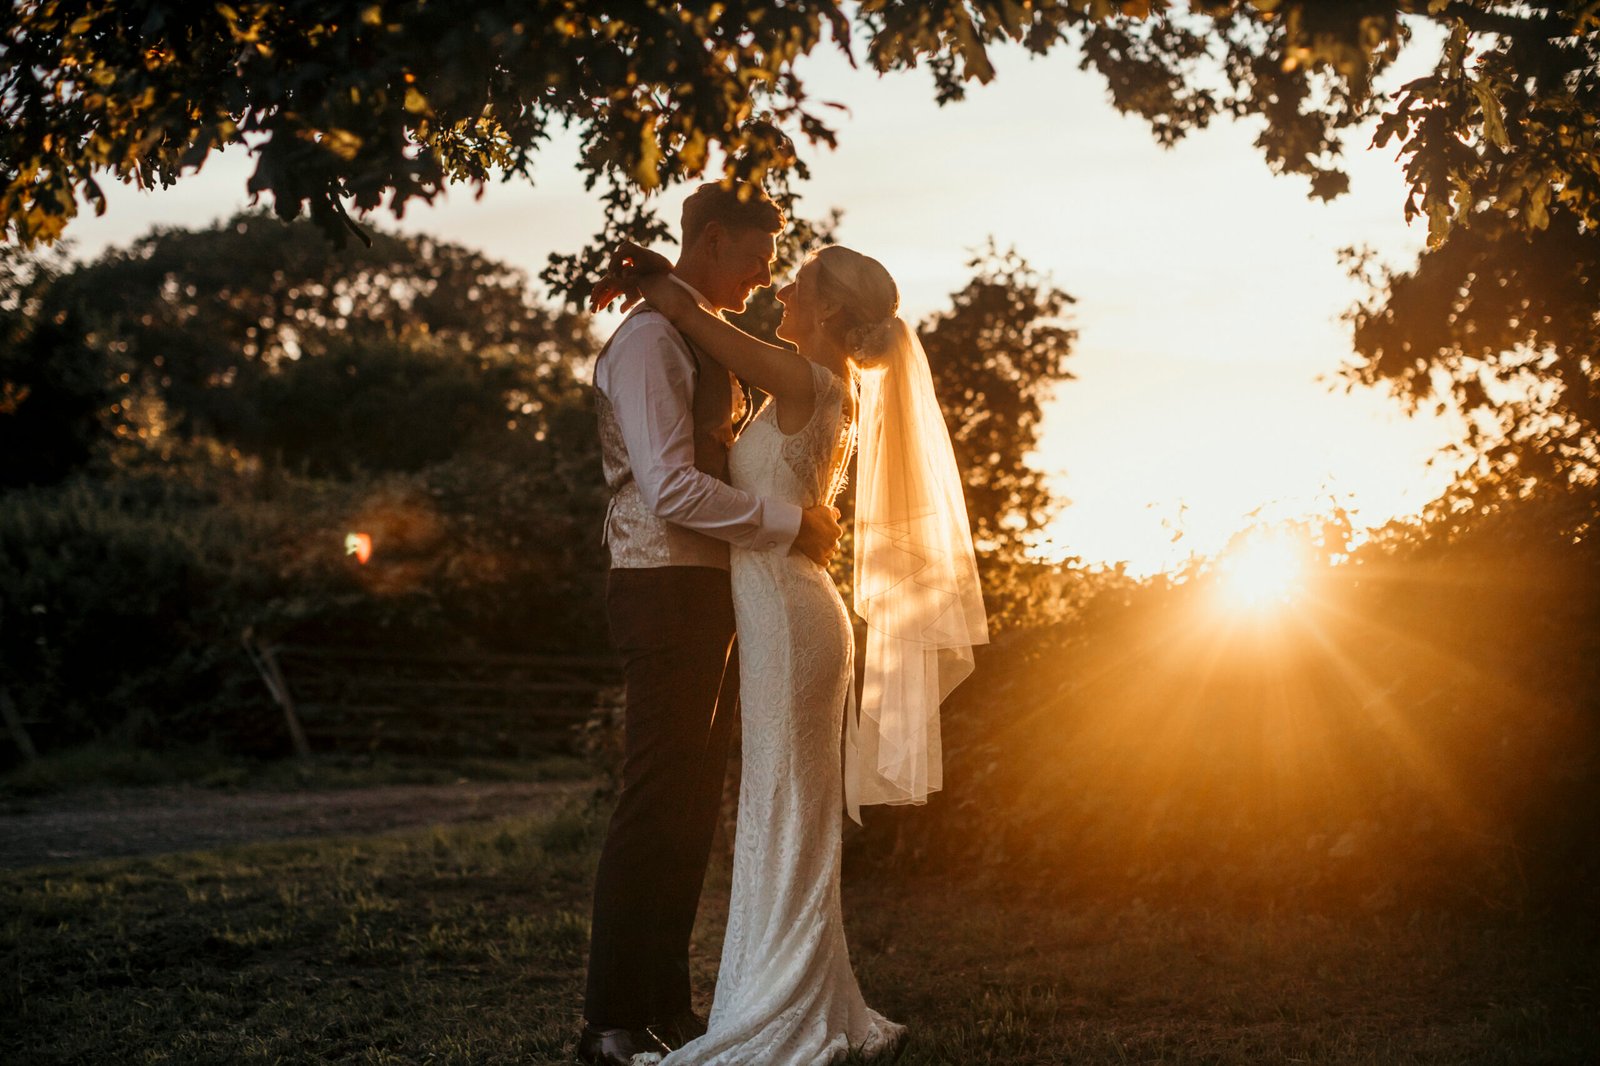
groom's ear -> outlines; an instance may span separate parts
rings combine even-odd
[[[711,253],[720,252],[726,243],[728,234],[725,226],[716,220],[706,221],[695,234],[684,234],[684,252],[694,248],[699,253]]]

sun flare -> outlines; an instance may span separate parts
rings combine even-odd
[[[1291,602],[1302,589],[1306,569],[1303,549],[1293,539],[1281,535],[1252,537],[1230,550],[1219,563],[1220,588],[1225,602],[1234,609],[1254,610]]]

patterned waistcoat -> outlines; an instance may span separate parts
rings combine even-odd
[[[610,551],[611,567],[625,569],[670,566],[706,566],[726,569],[729,565],[728,543],[656,517],[645,503],[634,478],[621,429],[607,396],[595,389],[604,476],[611,496],[605,521],[604,540]],[[696,468],[726,482],[727,478],[727,451],[734,438],[734,421],[743,414],[745,398],[734,376],[689,345],[695,364],[692,419]],[[609,341],[596,361],[604,360],[612,345]]]

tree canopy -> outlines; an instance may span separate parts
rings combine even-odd
[[[780,193],[805,172],[805,153],[840,136],[832,106],[809,95],[798,62],[831,49],[885,73],[926,63],[941,104],[994,77],[992,49],[1011,43],[1038,54],[1066,48],[1104,79],[1112,106],[1143,118],[1164,145],[1223,116],[1255,123],[1263,158],[1275,172],[1303,176],[1313,198],[1343,193],[1345,134],[1376,119],[1376,141],[1403,156],[1410,188],[1404,212],[1428,220],[1431,251],[1411,270],[1374,274],[1375,289],[1356,313],[1354,376],[1424,398],[1443,387],[1461,407],[1501,425],[1490,444],[1514,443],[1498,462],[1538,453],[1561,478],[1594,477],[1596,228],[1600,206],[1600,7],[1542,0],[948,0],[780,0],[747,3],[527,0],[448,5],[418,0],[336,0],[194,4],[162,0],[12,0],[0,35],[0,226],[22,243],[54,240],[83,201],[103,208],[102,177],[150,185],[170,184],[226,145],[250,145],[258,163],[248,185],[288,218],[307,210],[329,233],[342,234],[354,211],[402,211],[451,183],[534,176],[536,158],[559,129],[577,133],[583,173],[605,202],[605,227],[589,249],[553,260],[544,278],[567,297],[581,296],[600,250],[623,234],[646,242],[666,235],[640,194],[711,173],[763,179]],[[1428,73],[1387,95],[1376,85],[1427,22],[1447,41]],[[1528,375],[1550,387],[1509,395],[1492,384]]]
[[[5,129],[0,145],[6,180],[0,220],[26,243],[58,236],[82,197],[100,207],[99,173],[146,185],[169,184],[229,144],[252,144],[259,160],[249,191],[268,194],[285,216],[307,209],[331,226],[352,206],[363,212],[432,197],[447,183],[532,174],[536,156],[558,127],[578,130],[587,177],[612,186],[616,215],[630,214],[637,192],[700,177],[709,169],[745,177],[805,175],[795,136],[813,145],[835,143],[832,105],[809,97],[796,61],[825,47],[886,72],[928,63],[941,104],[994,77],[990,49],[1009,41],[1038,54],[1064,46],[1104,77],[1113,106],[1146,118],[1158,140],[1169,144],[1220,114],[1264,119],[1258,145],[1274,170],[1309,176],[1313,196],[1344,191],[1339,132],[1381,114],[1380,144],[1396,138],[1410,160],[1411,210],[1427,214],[1439,238],[1491,193],[1500,210],[1542,230],[1553,202],[1593,220],[1597,189],[1593,166],[1595,37],[1600,18],[1593,5],[1485,0],[1190,0],[966,0],[962,2],[767,0],[752,3],[486,2],[463,7],[409,0],[193,5],[170,0],[11,0],[0,70]],[[1441,25],[1451,40],[1433,73],[1385,99],[1373,85],[1412,38],[1407,16]]]

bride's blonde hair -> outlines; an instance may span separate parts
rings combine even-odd
[[[813,253],[810,260],[816,267],[818,294],[841,309],[828,322],[828,328],[843,345],[853,360],[864,367],[870,367],[885,357],[893,348],[899,303],[898,287],[889,272],[875,259],[839,245],[829,245]]]

